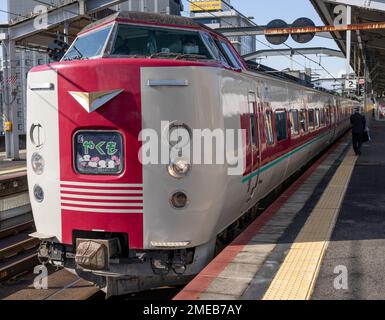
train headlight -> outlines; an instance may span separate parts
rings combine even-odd
[[[172,206],[176,209],[182,209],[186,207],[188,203],[188,198],[186,194],[184,192],[178,191],[172,195],[170,201]]]
[[[187,160],[181,159],[177,159],[179,160],[172,161],[168,167],[168,171],[171,176],[179,179],[184,177],[187,176],[191,169],[191,165]]]
[[[44,199],[44,193],[43,189],[39,185],[35,185],[33,189],[33,191],[34,197],[37,202],[42,202]]]
[[[31,161],[33,171],[38,175],[40,175],[44,172],[45,162],[43,157],[38,153],[34,153],[32,156]]]

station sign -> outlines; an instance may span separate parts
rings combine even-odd
[[[191,1],[190,4],[190,11],[193,12],[216,11],[218,11],[222,9],[222,1],[220,0],[212,1],[214,0],[201,0],[199,1]]]
[[[357,79],[346,79],[345,82],[345,90],[353,90],[353,91],[357,89],[357,85],[358,83]]]

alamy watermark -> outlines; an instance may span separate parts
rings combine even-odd
[[[334,268],[334,274],[337,274],[337,278],[336,276],[333,283],[335,289],[338,290],[348,290],[348,270],[346,266],[342,265],[339,265]]]
[[[185,125],[176,125],[167,121],[161,121],[161,136],[155,129],[143,129],[139,135],[139,139],[142,143],[138,156],[140,163],[144,165],[159,164],[167,165],[180,159],[194,165],[226,165],[228,175],[243,175],[245,164],[245,154],[244,141],[246,141],[246,130],[242,129],[191,129]]]
[[[34,274],[38,275],[34,278],[33,286],[34,285],[35,290],[47,290],[48,288],[48,270],[46,266],[44,265],[39,265],[34,268]]]
[[[42,30],[47,29],[49,25],[48,22],[48,7],[44,5],[38,5],[34,7],[33,13],[36,15],[37,15],[34,20],[34,28],[37,30]]]

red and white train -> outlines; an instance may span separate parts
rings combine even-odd
[[[185,283],[195,275],[213,258],[217,236],[273,190],[317,155],[349,128],[349,117],[356,102],[300,85],[294,82],[250,70],[226,38],[187,18],[130,12],[116,14],[89,26],[81,32],[60,62],[34,68],[28,75],[28,174],[30,195],[37,232],[33,236],[41,239],[39,258],[76,271],[83,277],[96,283],[111,296],[161,286]],[[185,163],[155,164],[142,165],[139,155],[143,143],[139,138],[141,131],[149,128],[164,137],[161,121],[169,121],[173,129],[191,131],[195,129],[243,129],[243,175],[228,175],[228,164],[199,165]]]

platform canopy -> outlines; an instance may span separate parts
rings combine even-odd
[[[32,12],[22,16],[12,19],[9,25],[4,25],[0,26],[3,32],[8,34],[9,40],[14,41],[17,46],[22,46],[30,48],[40,48],[44,49],[59,35],[67,35],[69,42],[73,41],[79,31],[89,24],[107,16],[114,12],[107,8],[125,1],[123,0],[63,0],[60,5],[50,5],[48,0],[41,1],[37,0],[35,5],[46,6],[47,10],[47,20],[48,24],[46,28],[36,28],[39,24],[39,17],[42,18],[41,14]],[[65,31],[65,25],[69,27]]]
[[[351,65],[359,76],[363,77],[365,73],[365,65],[367,68],[366,78],[371,84],[371,88],[380,95],[385,91],[385,29],[378,24],[378,28],[374,28],[365,30],[358,30],[352,31],[352,44]],[[334,25],[336,16],[335,9],[337,5],[346,5],[351,6],[352,18],[351,24],[369,24],[381,23],[385,22],[385,1],[381,0],[373,0],[369,1],[361,0],[310,0],[312,4],[325,24],[326,25]],[[346,54],[346,32],[336,31],[330,32],[342,52]]]

